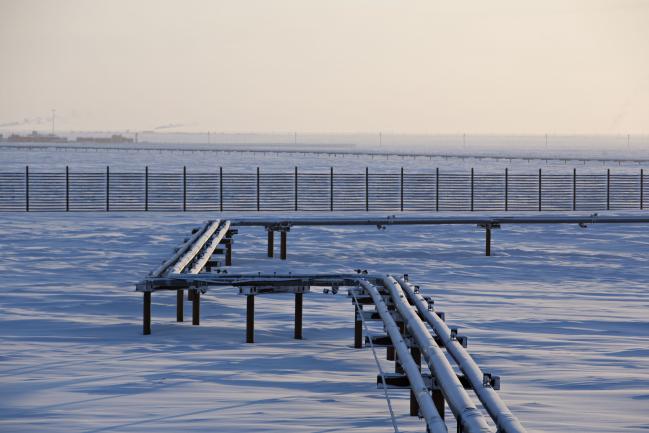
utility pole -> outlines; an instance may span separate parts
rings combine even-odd
[[[55,117],[56,109],[52,109],[52,135],[54,135],[55,131]]]

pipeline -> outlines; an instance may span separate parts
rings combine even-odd
[[[490,433],[491,430],[482,414],[477,408],[473,401],[464,388],[442,350],[438,346],[425,324],[421,321],[413,307],[406,301],[403,291],[392,277],[385,277],[382,282],[390,295],[398,311],[402,317],[408,329],[417,343],[431,371],[439,385],[455,417],[467,433]]]
[[[220,224],[220,220],[216,220],[211,222],[210,222],[205,230],[194,242],[189,249],[174,265],[171,269],[169,273],[181,273],[184,269],[203,247],[207,241],[214,233]]]
[[[426,385],[424,382],[418,367],[411,355],[398,327],[393,319],[376,287],[365,280],[360,280],[359,283],[370,295],[375,303],[376,309],[384,323],[393,345],[398,354],[399,359],[404,370],[409,379],[411,388],[420,407],[421,412],[431,433],[447,433],[448,430],[444,421],[440,416],[433,402]]]
[[[194,244],[199,237],[203,234],[210,223],[207,222],[197,230],[192,236],[192,237],[182,244],[173,256],[164,261],[161,265],[149,274],[149,277],[159,277],[164,274],[171,265],[177,262],[180,257]]]
[[[413,301],[418,311],[431,326],[468,380],[479,399],[495,423],[499,432],[508,433],[526,433],[525,429],[501,399],[497,392],[489,386],[485,386],[483,382],[484,374],[468,352],[457,340],[452,339],[450,330],[444,321],[427,307],[427,303],[421,294],[415,292],[410,284],[400,277],[394,277],[403,289],[409,299]]]
[[[229,229],[230,225],[230,221],[225,221],[221,226],[221,228],[217,234],[213,236],[202,255],[191,268],[188,272],[192,274],[197,274],[202,269],[203,269],[214,252],[214,251],[221,241],[225,236]]]

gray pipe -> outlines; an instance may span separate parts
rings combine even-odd
[[[431,433],[447,433],[448,431],[445,423],[439,414],[433,402],[427,386],[425,385],[418,366],[412,357],[398,327],[387,308],[382,297],[374,286],[365,280],[360,280],[359,283],[370,295],[383,322],[394,347],[397,353],[402,366],[410,382],[410,386],[420,407],[421,412]]]
[[[390,294],[395,305],[405,322],[408,329],[419,346],[423,355],[427,362],[431,371],[439,385],[455,417],[467,433],[490,433],[491,430],[482,414],[475,405],[473,401],[464,388],[442,350],[438,346],[425,324],[418,316],[415,310],[407,301],[402,289],[392,277],[384,277],[383,283]]]
[[[483,385],[483,373],[471,356],[459,342],[451,338],[451,332],[445,322],[433,312],[429,311],[427,304],[422,295],[415,292],[411,285],[402,278],[395,277],[399,284],[413,302],[419,312],[432,327],[443,343],[445,348],[449,352],[471,384],[477,396],[495,423],[499,432],[508,433],[526,433],[525,429],[512,413],[493,388]]]

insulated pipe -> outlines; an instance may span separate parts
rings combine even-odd
[[[565,224],[628,223],[649,223],[649,217],[643,216],[609,216],[603,215],[595,216],[588,214],[580,216],[523,216],[488,216],[482,217],[478,216],[468,217],[423,217],[393,216],[372,218],[354,217],[310,218],[285,218],[281,219],[275,218],[270,219],[258,218],[244,218],[231,221],[232,226],[266,226],[273,225],[296,226],[331,226],[364,225],[384,226],[391,225],[456,225],[469,224],[473,225],[490,223],[495,224]]]
[[[473,389],[487,411],[496,424],[499,432],[508,433],[526,433],[525,429],[508,408],[494,389],[483,385],[483,373],[466,349],[456,340],[451,339],[451,332],[447,325],[435,313],[428,310],[427,303],[421,294],[415,292],[410,284],[400,277],[395,278],[407,295],[414,303],[418,311],[431,326],[446,348],[471,384]]]
[[[448,403],[459,424],[461,424],[464,431],[468,433],[490,433],[491,430],[486,421],[464,388],[444,353],[438,346],[425,324],[419,317],[415,309],[407,302],[403,291],[392,277],[384,277],[383,283],[396,307],[405,322],[410,333],[419,347],[431,371],[445,396]],[[402,359],[401,352],[398,359]]]
[[[152,277],[159,277],[186,252],[189,247],[198,239],[208,226],[209,222],[201,227],[187,242],[183,243],[176,253],[148,275]]]
[[[209,223],[209,224],[205,230],[193,243],[185,253],[178,260],[170,270],[170,273],[181,273],[190,262],[200,251],[219,226],[221,220],[216,220]]]
[[[434,404],[417,365],[410,354],[409,350],[396,324],[376,287],[365,280],[360,280],[359,283],[370,295],[375,303],[376,309],[385,325],[388,334],[398,354],[410,383],[410,387],[414,394],[420,407],[420,410],[425,420],[430,433],[447,433],[448,430],[443,420],[440,416]]]
[[[230,221],[225,221],[221,226],[221,228],[217,234],[213,236],[210,241],[205,250],[201,256],[191,268],[188,272],[192,274],[196,274],[200,272],[205,266],[213,254],[216,248],[222,240],[226,234],[230,227]]]

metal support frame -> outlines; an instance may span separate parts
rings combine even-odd
[[[148,291],[143,293],[143,335],[147,335],[151,334],[151,299],[152,293]]]
[[[232,266],[232,238],[226,238],[225,240],[224,238],[225,252],[225,266]]]
[[[410,416],[419,416],[419,406],[416,397],[414,393],[411,388],[410,393]],[[421,372],[421,353],[419,348],[412,346],[411,349],[411,355],[413,359]]]
[[[267,228],[267,256],[271,259],[274,255],[274,230]]]
[[[193,290],[192,305],[192,325],[197,326],[200,324],[200,290],[195,289]]]
[[[359,304],[358,309],[354,308],[355,317],[354,336],[354,348],[362,348],[362,319],[359,313],[363,310],[363,306]]]
[[[294,316],[295,320],[294,327],[294,339],[302,339],[303,337],[302,330],[303,326],[303,293],[295,293],[295,312]]]
[[[255,295],[247,295],[246,298],[247,303],[246,304],[246,343],[254,343],[254,313]]]
[[[184,320],[184,290],[180,289],[182,290],[177,290],[176,311],[176,321],[179,322],[183,322]]]
[[[282,260],[286,260],[287,258],[287,231],[289,231],[285,229],[280,231],[280,259]]]

